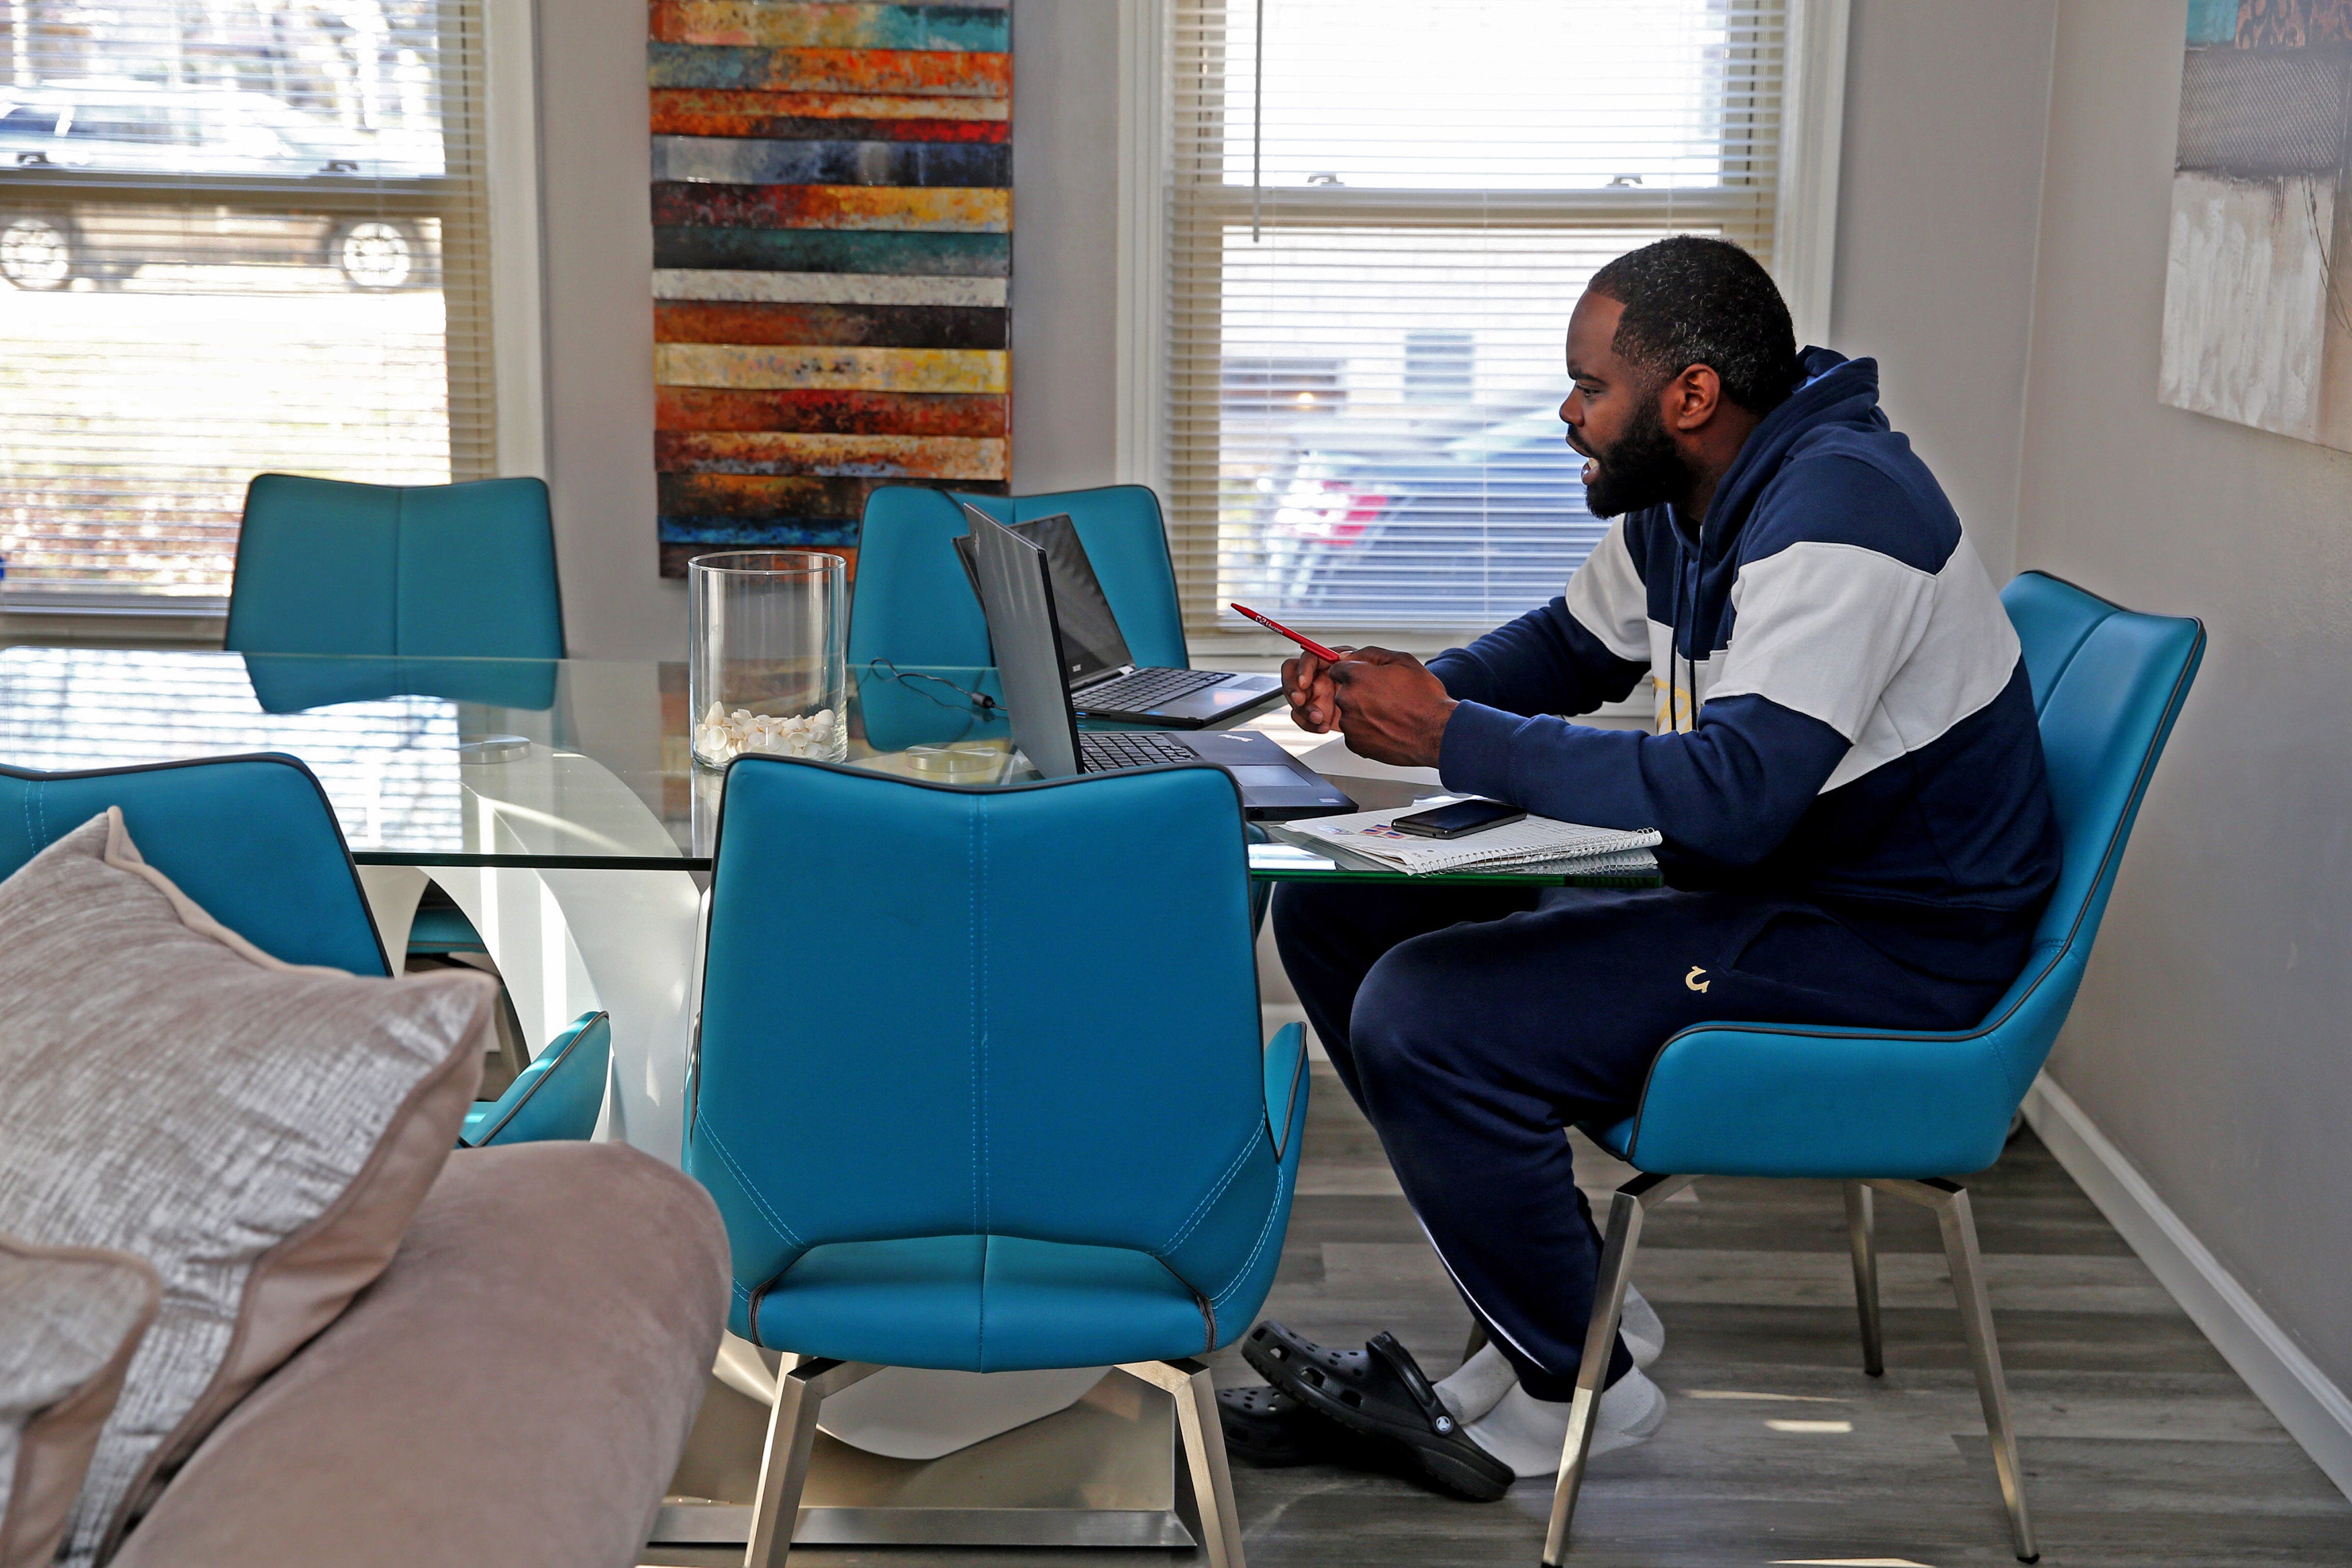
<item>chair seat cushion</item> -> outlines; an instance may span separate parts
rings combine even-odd
[[[1582,1124],[1580,1129],[1608,1153],[1620,1159],[1627,1159],[1639,1118],[1629,1118],[1612,1124]]]
[[[1202,1355],[1210,1349],[1211,1328],[1201,1299],[1158,1260],[1134,1250],[992,1236],[954,1236],[824,1245],[813,1248],[756,1300],[755,1339],[764,1345],[804,1354],[897,1365],[985,1372],[1075,1367]]]
[[[409,929],[408,950],[413,953],[442,953],[466,951],[487,951],[487,943],[462,910],[452,906],[428,904],[418,907]]]

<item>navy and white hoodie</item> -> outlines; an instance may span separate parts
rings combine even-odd
[[[1746,891],[1813,902],[1904,964],[1950,979],[2007,979],[2057,874],[2059,849],[2021,648],[1988,575],[1935,478],[1878,409],[1876,363],[1808,349],[1803,386],[1755,428],[1719,485],[1702,526],[1693,528],[1663,505],[1621,517],[1560,597],[1429,664],[1458,703],[1442,740],[1441,774],[1448,789],[1506,799],[1543,815],[1603,826],[1659,828],[1669,885]],[[1559,718],[1623,698],[1653,674],[1660,695],[1660,734],[1595,729]]]

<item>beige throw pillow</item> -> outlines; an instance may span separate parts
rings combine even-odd
[[[29,860],[0,886],[0,1227],[47,1244],[114,1249],[151,1260],[164,1287],[159,1316],[137,1352],[73,1512],[61,1561],[79,1568],[101,1560],[169,1472],[241,1396],[326,1324],[382,1270],[452,1147],[477,1086],[498,993],[489,977],[457,971],[395,980],[283,964],[222,926],[140,858],[112,808]]]
[[[105,1419],[115,1406],[131,1358],[154,1317],[161,1288],[154,1270],[142,1259],[100,1249],[44,1248],[0,1235],[0,1568],[37,1568],[52,1561]]]

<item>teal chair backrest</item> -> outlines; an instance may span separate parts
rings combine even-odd
[[[608,1013],[600,1010],[579,1016],[541,1051],[496,1100],[478,1106],[467,1116],[460,1146],[485,1147],[541,1141],[585,1141],[592,1136],[605,1099],[609,1071],[611,1035]]]
[[[504,478],[444,486],[392,486],[264,473],[249,485],[237,550],[225,646],[248,653],[558,659],[565,650],[548,491],[539,478]]]
[[[0,877],[12,873],[44,848],[115,805],[122,810],[126,830],[142,856],[213,916],[280,960],[381,977],[390,972],[336,820],[316,778],[295,758],[262,755],[83,772],[45,773],[0,767]]]
[[[738,1285],[758,1291],[813,1247],[836,1242],[985,1235],[1145,1251],[1213,1297],[1262,1255],[1279,1177],[1266,1097],[1240,802],[1229,776],[1215,768],[1185,767],[994,789],[966,789],[793,759],[748,756],[730,767],[715,855],[700,1022],[689,1102],[685,1167],[711,1189],[730,1229]],[[1167,966],[1166,983],[1146,995],[1135,979],[1137,960]]]
[[[2126,847],[2150,779],[2201,662],[2205,632],[2196,620],[2130,612],[2051,576],[2031,571],[2013,580],[2002,596],[2018,633],[2037,712],[2063,864],[2020,976],[1976,1029],[1937,1033],[1722,1022],[1696,1026],[1670,1039],[1654,1064],[1636,1118],[1596,1134],[1643,1169],[1705,1174],[1842,1177],[1927,1177],[1979,1170],[1999,1158],[2012,1115],[2050,1053],[2079,988]]]
[[[1171,559],[1158,498],[1146,486],[1117,486],[1024,497],[975,496],[903,486],[883,486],[869,496],[861,528],[849,637],[849,661],[856,671],[878,656],[903,666],[971,667],[992,664],[985,621],[951,543],[970,530],[958,503],[967,501],[1009,524],[1067,512],[1138,665],[1189,668]]]
[[[2049,1054],[2074,999],[2147,786],[2201,662],[2206,636],[2198,620],[2129,612],[2047,573],[2025,572],[2013,579],[2001,596],[2020,637],[2035,702],[2063,856],[2061,874],[2038,926],[2031,956],[2020,978],[1992,1012],[2011,1101],[2021,1101]]]

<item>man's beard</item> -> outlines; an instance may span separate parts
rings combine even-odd
[[[1609,448],[1592,453],[1596,469],[1586,488],[1586,507],[1595,517],[1612,518],[1629,511],[1667,503],[1689,492],[1691,473],[1664,428],[1653,396],[1643,400],[1625,433]]]

